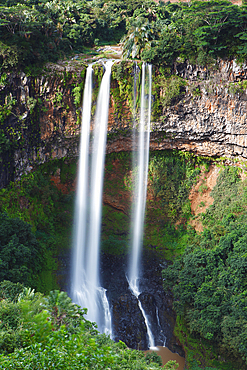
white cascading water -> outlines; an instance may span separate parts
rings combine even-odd
[[[92,80],[93,70],[91,65],[89,65],[86,72],[85,86],[84,89],[82,118],[80,142],[80,146],[79,163],[76,196],[74,222],[73,245],[73,264],[72,287],[72,299],[82,307],[86,307],[87,297],[86,290],[87,283],[85,262],[86,248],[86,231],[88,207],[88,177],[89,145],[90,126],[91,114],[92,86]]]
[[[89,67],[88,67],[85,85],[83,104],[83,112],[81,137],[81,147],[80,160],[84,163],[79,165],[78,185],[75,218],[74,257],[74,271],[72,285],[72,290],[73,300],[81,306],[88,308],[87,319],[97,323],[99,331],[112,335],[110,310],[105,289],[100,286],[99,271],[100,236],[103,181],[105,154],[107,130],[109,105],[111,68],[112,62],[110,61],[105,64],[105,71],[101,83],[97,103],[93,135],[92,152],[92,159],[90,165],[91,173],[88,185],[89,141],[91,108],[91,91],[87,85],[88,84],[92,85],[92,74],[89,82]],[[84,128],[84,124],[88,127],[88,129]]]
[[[160,323],[159,315],[158,308],[156,305],[156,317],[159,328],[161,328]]]
[[[100,295],[103,306],[104,318],[104,326],[102,332],[106,333],[105,334],[110,336],[110,338],[113,338],[112,328],[112,324],[110,308],[108,300],[106,294],[106,289],[105,289],[101,287],[99,290]]]
[[[105,324],[103,319],[100,314],[99,299],[100,288],[99,275],[99,263],[100,241],[101,222],[102,202],[103,182],[105,155],[109,107],[110,85],[111,68],[112,62],[108,61],[105,66],[105,72],[102,79],[97,103],[95,119],[94,136],[92,146],[91,179],[90,177],[90,213],[89,220],[88,243],[87,247],[88,251],[86,262],[86,270],[90,291],[90,302],[88,320],[97,322],[98,326],[101,331],[110,331],[110,328],[105,329]]]
[[[150,131],[151,111],[151,100],[152,78],[152,66],[148,64],[148,104],[145,98],[145,74],[146,64],[143,62],[142,71],[141,104],[140,120],[138,136],[138,146],[139,148],[137,160],[137,175],[133,182],[135,183],[134,190],[133,213],[133,218],[132,223],[133,227],[132,234],[132,248],[130,258],[130,265],[129,274],[127,279],[131,290],[133,294],[138,300],[138,304],[144,318],[147,329],[149,344],[150,349],[155,346],[150,324],[147,316],[138,298],[141,292],[139,290],[139,269],[140,259],[143,237],[143,230],[145,210],[148,174],[149,152]]]

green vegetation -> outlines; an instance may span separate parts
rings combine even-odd
[[[11,219],[5,214],[0,214],[0,281],[7,279],[17,283],[17,282],[21,282],[27,285],[27,284],[34,285],[37,278],[37,275],[40,271],[42,263],[42,247],[38,242],[31,230],[31,226],[17,218]]]
[[[191,188],[198,180],[203,171],[206,175],[211,159],[196,157],[188,153],[172,151],[150,152],[147,210],[145,222],[144,247],[156,251],[160,258],[175,261],[164,270],[166,288],[172,288],[175,297],[174,306],[178,314],[176,334],[186,350],[187,361],[193,370],[202,368],[227,370],[235,368],[229,360],[245,356],[245,285],[246,265],[245,260],[247,184],[239,181],[239,169],[232,167],[222,170],[216,186],[212,193],[215,202],[201,217],[201,221],[204,225],[204,232],[198,235],[189,224],[191,213],[188,197]],[[25,176],[19,181],[0,191],[1,231],[0,257],[2,265],[2,279],[23,283],[44,293],[57,287],[53,272],[57,270],[56,255],[70,246],[70,234],[73,212],[73,186],[76,174],[76,161],[53,160]],[[104,192],[107,196],[103,212],[102,237],[103,252],[115,255],[124,255],[128,252],[131,203],[130,197],[133,186],[131,154],[122,152],[109,154],[106,159]],[[30,359],[46,364],[43,354],[46,347],[49,361],[58,361],[57,355],[50,355],[49,351],[53,353],[61,351],[68,353],[73,346],[76,334],[62,312],[53,317],[53,325],[60,325],[60,320],[66,327],[65,332],[59,329],[52,332],[49,341],[44,345],[26,341],[25,336],[19,329],[24,319],[19,317],[21,310],[17,297],[23,290],[23,286],[18,284],[14,293],[4,281],[0,287],[4,291],[3,314],[9,317],[12,311],[12,324],[4,327],[5,332],[0,339],[0,344],[5,352],[18,351],[3,361],[13,361],[13,367],[17,366],[17,358],[21,358],[24,364],[29,364]],[[59,300],[58,293],[53,293],[49,297],[52,307]],[[231,355],[225,364],[217,356],[225,356],[226,351]],[[18,259],[21,265],[17,265],[13,260],[24,251],[25,258]],[[77,337],[84,341],[83,328]],[[204,183],[197,193],[204,192]],[[66,358],[61,357],[62,365],[66,364]],[[106,346],[113,348],[111,343],[106,342]],[[54,187],[56,176],[59,181]],[[10,307],[6,302],[11,299]],[[244,369],[243,363],[239,362],[240,366]],[[25,294],[32,295],[31,290]],[[36,366],[34,361],[30,366]],[[66,296],[60,298],[66,300]]]
[[[68,193],[72,182],[71,175],[74,181],[75,173],[75,169],[73,165],[69,166],[67,162],[55,160],[47,164],[42,165],[33,172],[27,175],[23,175],[22,180],[11,184],[6,188],[0,190],[0,214],[2,226],[1,249],[1,257],[4,269],[2,273],[4,279],[8,279],[14,282],[18,281],[31,286],[42,292],[46,292],[57,287],[54,272],[57,268],[57,263],[54,258],[58,252],[70,247],[70,235],[73,213],[73,196],[69,194],[63,194],[54,184],[50,177],[60,170],[61,181],[67,181],[68,187]],[[19,274],[14,270],[19,268]],[[22,256],[20,259],[20,252]]]
[[[245,92],[247,88],[247,82],[245,79],[244,81],[240,81],[235,83],[230,83],[229,86],[229,93],[234,95],[235,94],[241,94]]]
[[[11,369],[20,370],[29,369],[36,370],[50,368],[71,370],[76,369],[116,369],[143,370],[160,369],[160,358],[156,354],[145,357],[143,352],[128,349],[123,342],[115,343],[107,336],[98,334],[95,324],[88,321],[84,318],[85,310],[80,309],[77,305],[73,304],[65,292],[52,291],[45,297],[29,288],[5,281],[0,286],[0,347],[1,351],[0,360],[0,369]],[[170,369],[176,368],[171,366],[165,368]]]
[[[158,84],[159,88],[161,91],[161,97],[160,102],[163,108],[171,105],[171,103],[173,103],[179,98],[181,99],[184,94],[185,94],[185,90],[184,88],[186,84],[185,80],[175,75],[169,76],[170,77],[162,76],[162,74],[159,74],[155,80],[155,83]]]
[[[225,0],[195,1],[188,3],[156,3],[150,0],[128,0],[124,2],[119,0],[101,1],[76,1],[66,0],[61,3],[57,0],[47,1],[28,0],[21,4],[14,0],[2,0],[0,8],[0,49],[1,73],[17,68],[37,73],[44,62],[53,61],[72,53],[87,52],[86,48],[107,43],[118,43],[122,37],[124,48],[124,55],[128,58],[139,58],[158,65],[171,65],[178,57],[180,61],[188,60],[202,65],[210,63],[218,57],[222,58],[235,56],[242,60],[246,59],[247,19],[246,3],[241,6],[234,5]],[[5,81],[1,77],[1,84]]]
[[[205,232],[199,234],[189,225],[191,214],[188,196],[192,186],[209,170],[212,159],[196,157],[188,153],[172,151],[150,152],[148,195],[144,242],[144,248],[154,250],[161,257],[172,261],[164,271],[165,289],[172,289],[175,297],[174,306],[178,314],[175,333],[179,340],[183,344],[189,369],[196,370],[203,368],[209,370],[230,370],[246,369],[243,361],[244,351],[246,318],[245,311],[245,282],[246,278],[245,257],[247,201],[246,195],[247,183],[240,181],[238,167],[222,167],[221,173],[212,194],[214,202],[201,217]],[[116,200],[120,192],[124,200],[119,199],[118,207],[126,203],[124,194],[131,192],[133,188],[131,168],[131,156],[127,153],[113,153],[107,157],[106,168],[105,193]],[[105,206],[103,214],[103,247],[106,252],[114,254],[124,254],[128,245],[129,218],[121,211]],[[198,191],[199,196],[207,189],[204,181]],[[199,207],[204,207],[205,203],[201,202]]]
[[[128,19],[127,26],[127,34],[124,39],[124,54],[126,57],[139,58],[157,65],[166,65],[170,66],[175,60],[182,61],[188,60],[192,63],[196,63],[200,65],[210,64],[219,57],[224,58],[236,57],[242,60],[246,59],[247,20],[246,3],[241,6],[234,5],[230,2],[223,0],[213,0],[209,1],[198,1],[174,3],[150,3],[148,11],[145,9],[146,3],[140,10],[136,11],[132,17]]]
[[[188,245],[185,253],[163,272],[166,288],[172,287],[174,295],[174,307],[179,315],[183,316],[191,334],[203,338],[211,345],[232,357],[241,359],[247,364],[246,325],[247,321],[246,310],[246,275],[247,201],[247,186],[246,182],[241,183],[238,174],[240,169],[233,167],[228,167],[222,171],[212,192],[214,202],[201,217],[204,228],[203,233],[195,235]]]
[[[240,370],[238,369],[244,370],[245,368],[244,364],[234,359],[228,357],[228,352],[223,352],[213,343],[200,337],[200,336],[195,334],[191,334],[186,324],[186,320],[182,316],[178,315],[176,320],[176,324],[175,328],[174,333],[179,340],[181,344],[182,344],[186,354],[186,361],[188,369],[193,370],[198,370],[202,369],[207,370]]]
[[[172,289],[174,294],[174,306],[178,314],[176,333],[186,352],[187,362],[192,370],[201,368],[223,370],[245,368],[240,358],[246,359],[245,328],[247,319],[245,314],[246,266],[245,256],[246,228],[247,184],[240,182],[238,168],[230,167],[223,169],[212,193],[215,202],[200,217],[205,229],[202,234],[197,234],[189,224],[191,213],[188,197],[191,188],[198,180],[201,174],[209,169],[210,159],[196,157],[188,153],[172,151],[150,153],[147,211],[145,223],[144,248],[155,250],[159,257],[174,261],[164,271],[166,288]],[[76,174],[76,161],[54,160],[41,166],[18,182],[10,184],[8,188],[1,190],[0,210],[2,227],[1,232],[0,258],[3,266],[1,278],[23,283],[44,292],[57,288],[53,272],[57,267],[54,257],[70,244],[69,232],[71,228],[73,212],[73,185]],[[10,321],[2,326],[3,334],[0,333],[0,346],[6,355],[1,360],[6,368],[17,368],[18,361],[35,369],[39,361],[44,367],[51,363],[67,366],[66,360],[71,359],[71,370],[75,366],[71,358],[82,350],[75,337],[84,343],[83,356],[79,356],[84,366],[92,366],[83,363],[94,349],[100,355],[95,357],[95,363],[110,367],[115,366],[115,349],[118,357],[126,359],[119,348],[108,340],[86,334],[85,327],[79,325],[74,328],[74,321],[59,308],[52,315],[52,327],[46,326],[47,313],[35,311],[39,304],[35,308],[26,307],[24,313],[18,298],[21,293],[34,303],[42,299],[44,309],[49,313],[48,302],[51,307],[64,303],[68,312],[72,306],[64,294],[53,293],[47,298],[37,297],[31,290],[25,290],[21,284],[14,286],[1,282],[0,289],[3,299],[0,313]],[[131,203],[129,198],[132,190],[131,153],[108,154],[105,166],[105,185],[106,203],[103,209],[102,246],[105,253],[123,255],[127,253],[129,242],[129,231]],[[40,338],[31,340],[26,332],[28,326],[32,328],[41,326],[50,339]],[[137,360],[139,368],[148,366],[141,356],[137,358],[132,353],[127,356],[132,367]],[[22,265],[16,265],[13,261],[23,249],[26,257],[18,260]],[[33,312],[34,324],[26,323],[29,309]],[[85,349],[85,334],[91,344]],[[59,180],[58,185],[54,186],[55,174]],[[231,360],[236,363],[236,357],[240,359],[236,366],[231,364]],[[205,191],[203,183],[199,193]],[[60,351],[68,355],[59,357]],[[113,356],[112,365],[107,363]]]
[[[133,101],[134,95],[134,81],[133,70],[134,64],[129,62],[121,61],[121,63],[114,64],[112,68],[112,72],[113,84],[112,94],[114,101],[114,110],[116,117],[116,121],[120,120],[125,122],[125,125],[128,121],[131,126],[132,124],[132,114],[129,114],[129,109],[133,111],[133,107],[134,103]],[[139,87],[140,81],[137,81],[137,85],[136,88],[139,92]],[[139,100],[135,103],[138,104]]]
[[[152,198],[147,201],[147,206],[144,233],[145,231],[144,246],[155,248],[162,258],[169,259],[173,259],[184,251],[190,239],[194,237],[195,232],[188,223],[191,216],[191,210],[190,203],[188,199],[189,193],[192,187],[197,181],[201,172],[209,160],[196,157],[188,153],[172,151],[163,151],[161,152],[151,152],[149,166],[149,185],[150,183],[149,193],[153,194]]]
[[[103,206],[103,212],[102,216],[103,218],[102,227],[102,231],[101,246],[103,251],[110,254],[117,255],[127,255],[129,247],[129,217],[121,212],[115,211],[111,209],[111,208],[107,206]]]
[[[161,200],[163,208],[166,207],[167,219],[175,221],[180,217],[186,217],[190,215],[190,210],[188,215],[185,204],[187,203],[190,190],[192,186],[198,179],[201,170],[197,163],[201,160],[190,155],[186,159],[186,154],[182,152],[168,151],[163,151],[161,152],[154,152],[150,153],[149,170],[149,176],[154,193],[155,198]]]
[[[188,224],[191,214],[190,203],[188,199],[191,188],[197,181],[201,172],[207,168],[211,160],[204,158],[196,157],[188,153],[166,150],[168,151],[155,151],[150,153],[149,169],[149,178],[148,193],[150,197],[147,201],[145,222],[144,229],[144,248],[155,248],[160,258],[173,259],[184,251],[190,239],[193,239],[195,231]],[[110,154],[106,156],[104,191],[107,196],[108,202],[103,208],[102,235],[102,247],[105,252],[118,255],[128,253],[129,241],[129,231],[131,219],[131,204],[130,199],[133,191],[135,168],[131,169],[132,158],[130,153],[119,152]]]
[[[3,72],[15,68],[23,68],[27,71],[37,72],[44,62],[54,61],[68,54],[73,53],[83,52],[86,47],[106,43],[118,42],[126,31],[126,20],[133,15],[136,9],[142,7],[143,2],[139,0],[130,0],[123,2],[119,0],[104,2],[98,0],[94,1],[76,1],[66,0],[62,2],[55,0],[50,1],[44,0],[40,1],[32,0],[25,1],[25,4],[21,4],[14,0],[2,0],[0,8],[0,51],[1,71]]]

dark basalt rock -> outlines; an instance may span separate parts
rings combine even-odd
[[[138,349],[146,349],[148,345],[146,329],[144,319],[138,306],[138,299],[128,292],[128,294],[121,295],[116,301],[112,302],[113,306],[112,311],[114,338],[117,341],[121,340],[125,342],[128,347]]]
[[[143,350],[148,349],[148,338],[147,331],[144,319],[138,305],[138,301],[130,291],[126,277],[127,262],[125,257],[114,256],[103,254],[101,260],[101,278],[102,284],[107,290],[107,295],[112,313],[114,337],[116,341],[120,340],[126,343],[128,347]],[[164,291],[162,284],[162,267],[159,260],[154,252],[144,253],[142,264],[142,270],[140,273],[140,280],[139,284],[141,293],[139,299],[151,325],[152,333],[154,337],[155,345],[163,346],[164,344],[170,349],[184,356],[184,352],[181,346],[177,343],[173,333],[175,322],[175,314],[172,308],[172,298],[171,294]]]

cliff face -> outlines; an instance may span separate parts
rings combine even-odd
[[[73,157],[78,156],[78,148],[80,125],[80,97],[82,93],[85,73],[85,66],[75,61],[71,63],[63,63],[54,66],[50,65],[42,77],[37,78],[25,76],[24,73],[6,76],[0,87],[0,98],[2,105],[0,112],[0,150],[1,160],[0,177],[1,187],[6,186],[9,181],[18,179],[23,173],[32,169],[34,165],[54,158]],[[168,108],[163,102],[163,90],[159,84],[154,84],[153,99],[156,110],[153,117],[150,147],[152,150],[175,149],[191,151],[198,155],[247,158],[247,143],[245,122],[247,115],[247,74],[247,65],[239,66],[233,61],[229,62],[220,61],[212,68],[202,68],[182,63],[174,66],[173,73],[185,79],[186,85],[178,96],[171,100],[171,104]],[[111,102],[109,116],[107,153],[132,150],[131,132],[133,125],[132,113],[133,85],[134,81],[140,84],[138,71],[134,73],[134,64],[128,63],[124,64],[116,63],[113,67],[111,87]],[[95,110],[97,91],[104,67],[99,63],[95,67],[93,106]],[[160,76],[158,69],[153,72],[154,82]]]
[[[3,187],[13,180],[19,179],[22,174],[32,169],[35,165],[46,161],[52,158],[70,155],[73,150],[73,142],[71,132],[76,130],[77,124],[76,110],[72,93],[74,78],[78,84],[82,81],[81,76],[77,77],[78,70],[68,73],[61,73],[52,70],[40,78],[36,78],[24,75],[24,73],[8,75],[4,85],[0,86],[0,99],[1,103],[0,114],[0,134],[2,139],[0,143],[0,153],[1,157],[0,174],[0,179],[1,187]],[[67,149],[67,139],[70,139],[69,149]]]
[[[247,157],[246,119],[247,115],[246,65],[240,68],[234,61],[230,62],[226,62],[220,61],[214,71],[187,65],[176,65],[175,72],[182,77],[187,79],[188,83],[184,97],[179,103],[166,110],[161,120],[162,123],[157,125],[159,131],[162,130],[167,134],[168,138],[164,138],[158,146],[160,148],[164,147],[192,151],[199,155],[214,156],[222,156],[231,157],[238,156],[243,158]]]

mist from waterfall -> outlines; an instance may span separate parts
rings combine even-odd
[[[73,244],[74,249],[72,284],[72,297],[74,302],[88,309],[87,319],[97,323],[99,331],[112,335],[111,315],[105,289],[100,286],[99,269],[100,238],[101,226],[102,200],[104,167],[106,143],[108,119],[110,88],[110,79],[112,62],[108,61],[105,65],[105,71],[101,83],[97,102],[93,134],[92,149],[92,157],[89,164],[89,143],[92,93],[92,65],[87,68],[84,92],[83,103],[82,121],[78,177],[75,212],[75,220]],[[90,168],[90,178],[89,175],[89,166]]]
[[[129,262],[130,266],[127,279],[132,292],[138,300],[138,304],[145,321],[149,342],[149,347],[154,347],[154,340],[148,318],[138,298],[140,294],[139,285],[140,258],[143,240],[144,222],[148,174],[149,152],[150,131],[151,111],[151,100],[152,78],[152,66],[143,63],[142,68],[141,102],[140,113],[140,119],[139,128],[134,130],[134,141],[138,136],[138,145],[134,145],[139,149],[133,152],[137,154],[133,159],[134,167],[134,191],[132,209],[132,235],[131,252]],[[146,78],[146,68],[148,68],[148,78]],[[135,171],[135,166],[136,164],[137,171]],[[136,101],[136,97],[134,97],[134,101]]]

